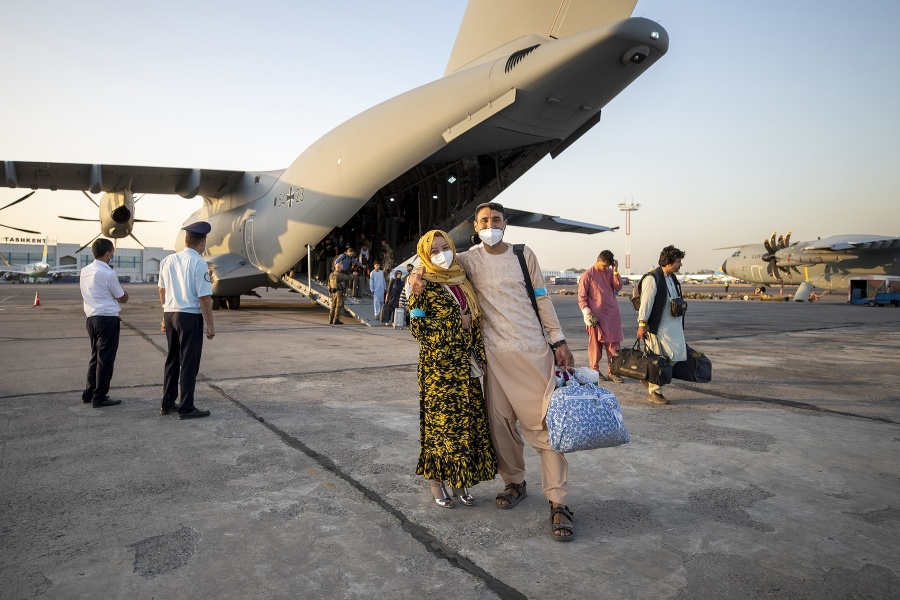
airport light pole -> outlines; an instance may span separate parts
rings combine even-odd
[[[626,244],[625,267],[625,276],[630,278],[630,218],[631,212],[636,211],[640,208],[640,204],[634,204],[633,201],[629,204],[623,203],[618,203],[618,209],[625,212],[626,216]]]

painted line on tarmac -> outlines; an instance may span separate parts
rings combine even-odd
[[[886,423],[891,424],[900,424],[899,422],[888,418],[864,415],[821,407],[813,404],[804,402],[732,393],[717,391],[712,391],[696,386],[679,384],[677,388],[688,390],[705,395],[721,398],[726,398],[738,401],[747,402],[758,402],[777,405],[785,407],[837,415],[857,418]]]
[[[209,386],[276,435],[288,446],[302,452],[315,461],[323,468],[343,480],[400,522],[401,528],[424,547],[428,552],[446,561],[451,565],[483,581],[487,587],[504,600],[526,600],[527,596],[498,579],[430,534],[425,528],[413,522],[401,511],[396,508],[380,495],[342,470],[337,464],[328,457],[315,451],[300,440],[268,422],[215,384],[206,382]]]

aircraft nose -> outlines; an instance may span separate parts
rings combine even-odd
[[[722,264],[721,269],[723,273],[729,274],[727,268],[728,259],[726,259]]]

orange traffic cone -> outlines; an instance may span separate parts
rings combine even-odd
[[[35,298],[33,306],[41,306],[41,303],[39,297],[39,292],[36,292],[35,294]]]

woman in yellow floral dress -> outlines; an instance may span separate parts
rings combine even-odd
[[[493,479],[497,471],[496,457],[491,443],[482,390],[478,375],[485,356],[479,320],[480,311],[474,291],[456,260],[454,246],[449,236],[441,231],[429,231],[418,241],[417,253],[424,269],[422,277],[426,284],[423,295],[412,295],[410,302],[410,329],[420,346],[418,377],[420,393],[420,453],[416,473],[428,479],[436,503],[446,509],[455,506],[443,482],[449,483],[461,503],[470,506],[476,502],[467,489],[479,482]]]

